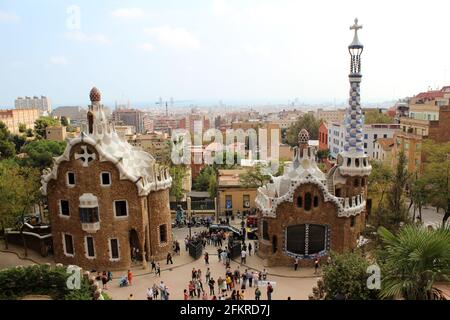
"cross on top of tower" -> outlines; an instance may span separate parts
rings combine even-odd
[[[359,19],[355,18],[354,23],[354,25],[350,27],[350,30],[355,30],[355,33],[360,29],[364,28],[363,27],[362,25],[358,25],[358,20]]]
[[[358,20],[359,19],[355,18],[354,23],[355,24],[350,27],[350,30],[354,30],[355,32],[353,41],[350,45],[349,48],[363,48],[363,46],[360,42],[358,38],[358,30],[362,29],[363,27],[363,26],[358,24]]]

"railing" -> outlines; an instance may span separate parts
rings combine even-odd
[[[82,227],[83,231],[90,233],[94,233],[100,230],[100,222],[97,222],[93,223],[82,223]]]

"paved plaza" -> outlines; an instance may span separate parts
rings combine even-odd
[[[132,293],[135,300],[147,300],[146,293],[148,288],[163,281],[169,289],[170,299],[179,300],[183,299],[183,290],[188,288],[188,284],[191,279],[192,268],[201,269],[203,286],[209,295],[209,289],[205,282],[205,277],[207,266],[211,271],[211,276],[216,280],[220,277],[224,278],[225,272],[225,266],[217,258],[217,247],[207,246],[205,251],[210,253],[209,266],[205,265],[203,257],[198,260],[192,259],[185,250],[183,240],[189,231],[186,227],[182,229],[174,229],[174,237],[180,242],[182,249],[181,254],[173,257],[174,265],[167,265],[165,260],[160,262],[161,268],[161,277],[156,277],[154,273],[150,273],[151,267],[144,269],[141,264],[132,269],[133,275],[133,282],[131,286],[125,287],[119,287],[119,278],[126,275],[127,270],[113,272],[113,281],[109,283],[107,293],[115,300],[126,300]],[[241,271],[247,269],[261,271],[265,268],[268,273],[267,281],[275,282],[272,300],[285,300],[289,297],[294,300],[308,299],[308,295],[312,293],[312,288],[316,285],[319,275],[315,275],[313,268],[300,268],[296,271],[287,267],[276,267],[270,268],[265,265],[265,261],[254,255],[247,257],[246,265],[241,265],[238,260],[230,262],[232,271],[239,265]],[[43,258],[33,251],[29,251],[29,259],[19,259],[23,249],[10,244],[9,252],[0,252],[0,268],[12,267],[18,265],[29,265],[35,263],[54,263],[53,258]],[[245,300],[254,300],[254,293],[255,287],[247,287],[245,294]],[[262,295],[261,300],[267,300],[266,287],[261,287]],[[192,234],[206,229],[192,228]],[[4,248],[3,242],[0,248]],[[217,295],[217,283],[215,289]]]

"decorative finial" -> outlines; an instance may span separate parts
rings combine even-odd
[[[95,87],[93,87],[90,92],[90,98],[91,102],[100,102],[101,100],[101,92]]]
[[[298,137],[298,141],[299,145],[304,145],[308,144],[310,136],[309,137],[309,132],[305,129],[303,129],[299,132]]]

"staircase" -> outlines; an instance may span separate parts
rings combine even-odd
[[[327,177],[327,188],[329,192],[333,195],[335,195],[334,178],[335,171],[336,171],[338,166],[336,165],[330,169],[330,170]]]

